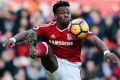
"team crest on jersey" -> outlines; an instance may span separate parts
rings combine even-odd
[[[34,29],[36,30],[41,26],[35,26]]]
[[[73,39],[69,33],[67,35],[67,39],[69,40],[73,40]]]

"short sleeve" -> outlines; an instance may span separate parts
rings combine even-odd
[[[88,32],[85,37],[85,39],[90,38],[88,37],[94,36],[93,32]]]
[[[36,32],[37,36],[41,36],[45,34],[47,31],[46,27],[42,26],[38,25],[40,26],[36,26],[31,30],[34,30]]]
[[[44,35],[45,36],[49,33],[51,26],[55,26],[56,22],[57,21],[52,21],[48,22],[44,24],[37,26],[33,27],[32,31],[33,30],[36,32],[37,36],[43,36]]]

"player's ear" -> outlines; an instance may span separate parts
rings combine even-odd
[[[57,17],[57,16],[58,15],[54,14],[54,18],[56,21]]]

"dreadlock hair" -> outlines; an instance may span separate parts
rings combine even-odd
[[[68,6],[69,8],[70,4],[66,1],[63,1],[61,0],[59,1],[53,5],[53,13],[56,14],[57,9],[60,7],[64,6]]]

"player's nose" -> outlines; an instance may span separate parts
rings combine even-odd
[[[69,19],[69,16],[64,16],[64,19]]]
[[[69,16],[68,12],[67,14],[66,12],[64,15],[65,18],[68,18]]]

